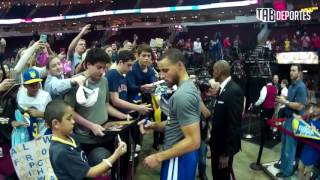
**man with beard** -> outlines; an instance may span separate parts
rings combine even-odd
[[[292,121],[294,118],[294,114],[299,115],[303,115],[305,106],[307,102],[307,89],[301,78],[302,74],[302,69],[300,65],[292,65],[290,69],[290,73],[291,85],[289,86],[287,99],[282,96],[277,96],[276,100],[277,102],[285,105],[284,113],[286,120],[284,123],[283,127],[287,129],[288,131],[292,131]],[[274,166],[282,171],[275,176],[281,178],[285,178],[293,175],[294,171],[294,163],[296,152],[297,144],[297,140],[289,135],[283,134],[282,138],[281,157],[279,162]]]
[[[169,49],[163,56],[163,57],[159,64],[160,74],[167,83],[168,86],[178,85],[178,89],[171,97],[169,101],[169,120],[157,123],[153,122],[147,122],[143,121],[139,122],[141,132],[152,130],[161,131],[165,133],[164,150],[149,156],[144,159],[144,166],[148,168],[154,168],[158,166],[162,163],[161,176],[161,180],[173,179],[182,180],[192,180],[196,179],[196,169],[197,165],[198,149],[200,145],[200,125],[199,127],[201,108],[201,99],[198,91],[192,80],[190,80],[185,68],[183,55],[178,49]]]
[[[233,156],[238,153],[241,148],[241,124],[243,108],[243,104],[244,96],[242,91],[240,87],[231,79],[230,72],[230,67],[228,63],[224,60],[220,60],[215,63],[213,69],[213,74],[215,81],[220,82],[220,89],[217,94],[213,117],[212,124],[211,138],[209,143],[210,145],[212,157],[211,159],[212,167],[212,174],[214,180],[229,180],[232,170]]]

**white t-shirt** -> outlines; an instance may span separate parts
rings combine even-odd
[[[284,88],[282,88],[281,92],[281,96],[282,96],[286,98],[288,95],[288,90],[285,86]],[[281,105],[280,108],[284,108],[285,106],[286,105]]]
[[[194,41],[193,46],[193,51],[199,54],[203,53],[202,52],[202,47],[201,42]]]
[[[281,92],[281,96],[286,97],[288,96],[288,90],[285,86],[285,88],[282,88]]]
[[[52,99],[49,93],[41,89],[40,88],[36,97],[31,97],[27,95],[27,89],[22,86],[19,90],[17,96],[17,102],[20,107],[24,109],[27,108],[33,107],[37,109],[38,111],[43,112],[44,112],[47,105]],[[42,118],[38,118],[40,135],[44,135],[45,131],[46,131],[45,120]]]

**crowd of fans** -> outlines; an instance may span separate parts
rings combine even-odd
[[[31,42],[28,47],[19,50],[15,59],[9,58],[2,62],[1,73],[0,94],[10,90],[16,84],[21,85],[13,97],[15,102],[9,106],[14,109],[14,114],[7,114],[10,119],[10,123],[13,128],[11,146],[15,146],[45,135],[54,133],[50,150],[50,160],[55,173],[60,178],[81,179],[85,177],[96,177],[101,175],[109,169],[122,156],[126,157],[127,145],[121,140],[117,148],[112,147],[114,139],[104,138],[106,127],[102,126],[110,119],[123,120],[139,118],[144,119],[139,125],[143,125],[142,129],[148,131],[148,128],[164,131],[164,125],[154,126],[152,122],[150,127],[145,126],[147,118],[156,121],[156,103],[167,102],[176,88],[163,86],[158,87],[153,83],[164,78],[161,74],[166,73],[171,74],[163,63],[159,65],[160,56],[168,64],[176,63],[179,70],[182,66],[179,62],[186,58],[185,64],[186,68],[200,68],[205,65],[208,69],[215,69],[210,74],[221,83],[220,88],[229,90],[226,84],[231,80],[229,62],[243,63],[241,51],[242,43],[238,34],[233,40],[229,37],[222,38],[221,33],[217,33],[212,40],[206,36],[194,39],[180,39],[175,43],[164,42],[163,47],[153,48],[146,44],[137,45],[138,36],[134,35],[133,41],[126,40],[120,45],[116,43],[101,45],[94,44],[92,48],[86,48],[87,41],[82,37],[90,31],[90,25],[86,25],[71,42],[67,50],[61,48],[59,54],[52,51],[45,35],[41,35],[39,40]],[[232,171],[233,156],[240,150],[240,129],[238,120],[244,111],[243,93],[233,81],[231,94],[235,93],[237,97],[230,97],[238,102],[231,101],[229,96],[225,97],[219,95],[225,91],[219,90],[219,83],[211,80],[208,86],[202,94],[220,99],[215,107],[210,107],[196,96],[204,89],[194,91],[193,85],[188,86],[183,90],[194,94],[195,104],[187,104],[177,103],[187,111],[191,111],[189,105],[201,106],[196,113],[201,110],[201,141],[193,144],[188,133],[177,129],[175,122],[169,120],[175,115],[170,108],[167,113],[163,112],[160,119],[168,119],[170,127],[170,143],[164,143],[164,150],[172,149],[174,136],[186,136],[186,143],[190,144],[189,151],[199,148],[199,175],[202,180],[207,179],[205,171],[208,134],[210,127],[209,119],[212,108],[216,108],[222,112],[214,112],[218,116],[223,116],[230,113],[231,119],[235,121],[233,125],[237,134],[225,140],[213,138],[210,143],[211,151],[221,153],[226,150],[217,148],[213,144],[221,141],[230,154],[221,154],[221,156],[212,158],[214,177],[228,177]],[[289,82],[283,78],[279,86],[279,78],[275,78],[274,83],[268,82],[267,86],[275,86],[273,93],[273,101],[271,109],[275,108],[276,100],[279,104],[276,114],[282,114],[281,109],[286,109],[283,116],[287,118],[293,118],[292,113],[304,114],[307,103],[317,104],[312,119],[319,118],[318,111],[320,107],[317,101],[307,102],[308,92],[301,78],[302,70],[299,66],[293,65],[290,72],[291,84],[286,92]],[[274,40],[268,40],[266,46],[271,50],[282,51],[319,50],[319,37],[315,32],[311,39],[306,33],[300,37],[295,35],[290,42],[287,37],[283,43],[278,43]],[[296,154],[292,149],[294,144],[288,146],[284,144],[281,159],[277,167],[283,171],[278,177],[289,177],[294,172],[292,158]],[[70,152],[61,146],[61,142],[77,147],[73,137],[81,144],[82,149],[88,156],[88,162],[76,163],[73,168],[68,168],[70,162],[65,160],[74,153],[82,154],[78,149]],[[151,168],[156,166],[159,161],[155,155],[147,156],[144,162],[145,166]],[[134,147],[135,151],[141,150],[140,134],[133,133],[135,138]],[[154,148],[158,150],[163,137],[155,134]],[[308,163],[305,156],[301,155],[303,163],[308,169],[310,165],[316,166],[319,160]],[[262,105],[263,101],[272,99],[267,93],[257,102],[256,106]],[[215,129],[214,135],[218,136],[224,133],[233,134],[233,131],[220,132],[222,129]],[[5,53],[5,40],[1,39],[0,53]],[[190,98],[182,90],[174,97]],[[182,117],[188,119],[188,123],[194,123],[194,119],[190,119],[191,113]],[[153,91],[162,95],[158,100],[153,99]],[[231,102],[227,108],[222,108],[226,97],[226,104]],[[292,154],[288,161],[284,155],[288,153]],[[296,87],[297,96],[290,94]],[[174,83],[178,83],[178,77],[173,77]],[[216,122],[216,128],[225,122]],[[169,59],[181,58],[172,63]],[[209,62],[218,62],[213,67]],[[275,97],[275,92],[279,92],[279,97]],[[172,46],[180,50],[172,50]],[[9,104],[1,104],[8,108]],[[263,108],[269,108],[270,103]],[[233,102],[237,107],[233,109]],[[290,138],[290,142],[297,143]],[[219,61],[224,58],[228,61]],[[319,126],[315,121],[314,126]],[[73,136],[68,138],[73,131]],[[68,154],[63,156],[58,153]],[[127,172],[121,175],[125,177]],[[124,166],[125,171],[129,168]]]
[[[320,39],[319,35],[315,32],[309,35],[306,31],[302,34],[300,34],[298,30],[297,33],[292,35],[286,34],[287,35],[282,35],[281,38],[277,39],[274,37],[269,38],[266,42],[266,46],[270,51],[277,52],[288,52],[309,51],[314,51],[319,53],[320,49]]]
[[[239,34],[235,36],[233,41],[228,37],[223,38],[220,32],[217,32],[214,38],[210,39],[207,35],[202,38],[196,38],[193,42],[191,38],[183,39],[179,39],[175,46],[179,49],[184,53],[187,60],[187,67],[199,67],[209,62],[216,61],[221,59],[225,59],[230,61],[234,58],[234,54],[238,55],[241,51],[241,45],[242,43]]]

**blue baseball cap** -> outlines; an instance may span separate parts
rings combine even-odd
[[[24,83],[22,84],[29,84],[41,82],[43,80],[40,78],[40,74],[37,70],[33,68],[30,68],[26,70],[23,73],[23,81]]]

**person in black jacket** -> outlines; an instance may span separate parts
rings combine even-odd
[[[217,94],[212,123],[212,127],[210,143],[211,152],[212,156],[211,160],[212,166],[212,174],[214,180],[229,180],[231,173],[232,169],[233,157],[241,148],[241,123],[242,117],[244,96],[242,91],[240,87],[231,79],[230,72],[230,66],[227,61],[223,60],[215,62],[213,69],[213,75],[215,80],[221,84],[218,94]]]

